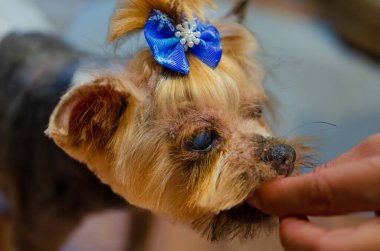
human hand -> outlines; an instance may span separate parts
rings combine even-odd
[[[362,143],[333,161],[323,165],[311,173],[296,177],[285,178],[266,183],[256,191],[255,196],[248,200],[248,203],[264,212],[282,217],[280,221],[280,236],[285,249],[291,251],[315,250],[332,251],[380,251],[380,217],[376,217],[357,227],[347,228],[328,231],[318,227],[308,221],[305,215],[314,216],[329,216],[346,214],[356,212],[371,211],[380,212],[380,134],[368,138]],[[292,215],[299,215],[297,218]]]

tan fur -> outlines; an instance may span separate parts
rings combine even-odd
[[[204,18],[203,5],[215,6],[212,0],[143,0],[145,1],[137,0],[131,0],[127,1],[123,0],[119,2],[119,8],[115,13],[112,19],[109,36],[109,41],[112,42],[119,39],[128,34],[139,30],[144,27],[149,15],[153,9],[158,9],[169,15],[172,19],[177,21],[185,12],[188,17],[195,15],[201,18]]]
[[[85,163],[106,183],[131,203],[156,212],[166,214],[176,221],[189,224],[212,240],[238,237],[245,238],[251,237],[264,227],[272,225],[274,219],[254,209],[246,216],[235,210],[235,206],[243,203],[252,191],[264,181],[275,178],[277,174],[270,164],[263,161],[255,151],[264,144],[274,145],[285,141],[273,138],[265,118],[258,115],[262,106],[269,100],[261,84],[263,74],[261,68],[252,58],[251,53],[257,49],[257,43],[250,33],[241,25],[220,23],[216,24],[222,36],[223,50],[222,60],[216,69],[211,69],[194,56],[188,55],[191,69],[188,76],[171,72],[157,64],[148,48],[139,52],[129,64],[123,76],[105,76],[83,86],[75,87],[65,95],[53,114],[47,132],[68,154]],[[129,33],[142,29],[151,10],[155,7],[169,14],[176,20],[183,11],[201,16],[203,4],[212,4],[211,1],[130,0],[122,2],[124,7],[116,13],[111,24],[110,41],[116,40]],[[201,130],[213,130],[219,135],[208,153],[191,152],[186,145]],[[296,144],[292,144],[297,150],[299,164],[304,150]],[[241,217],[246,217],[244,222]]]

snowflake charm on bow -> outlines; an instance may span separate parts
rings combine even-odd
[[[167,26],[171,31],[175,31],[175,28],[173,24],[172,25],[172,20],[164,13],[159,10],[155,10],[156,14],[149,17],[148,21],[158,21],[159,23],[158,28],[157,26],[157,31],[161,31],[163,27]]]
[[[192,48],[200,43],[200,39],[201,35],[200,31],[195,31],[197,27],[197,23],[193,22],[184,21],[183,23],[176,26],[177,31],[178,30],[175,34],[175,36],[181,38],[180,43],[185,46],[185,51],[189,50],[188,49],[188,48]]]
[[[156,61],[161,65],[174,71],[189,75],[190,65],[187,54],[191,54],[199,59],[211,68],[216,68],[220,61],[222,56],[222,47],[221,38],[218,30],[211,23],[203,22],[197,18],[191,21],[184,17],[179,25],[175,26],[174,21],[165,13],[159,10],[153,9],[145,25],[144,32],[145,37]]]

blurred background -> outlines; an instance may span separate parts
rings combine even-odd
[[[261,48],[257,55],[267,72],[265,87],[279,100],[276,108],[278,115],[274,124],[274,128],[277,134],[284,137],[303,136],[316,138],[315,146],[319,154],[319,163],[330,160],[358,143],[368,136],[380,132],[380,2],[375,0],[252,0],[245,23],[259,41]],[[57,35],[78,49],[104,57],[114,57],[114,47],[106,44],[108,22],[117,2],[113,0],[0,0],[0,38],[12,30],[21,32],[37,30]],[[163,218],[156,217],[149,239],[149,250],[221,250],[282,250],[276,231],[266,236],[244,243],[223,243],[212,245],[201,239],[196,234],[184,227],[172,224]],[[61,250],[68,251],[122,251],[129,232],[134,230],[128,228],[129,216],[127,212],[119,211],[110,211],[88,217],[73,234]],[[141,36],[137,35],[133,40],[116,52],[123,57],[130,55],[143,44]],[[210,12],[211,19],[217,19],[229,11],[234,2],[219,0],[219,10]],[[347,223],[347,219],[338,218],[332,221],[326,221],[321,224],[328,226]],[[350,222],[357,223],[362,216],[351,217]]]

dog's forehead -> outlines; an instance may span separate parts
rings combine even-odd
[[[237,119],[237,117],[246,117],[246,113],[248,112],[252,114],[256,112],[261,113],[262,105],[267,101],[266,96],[259,92],[249,90],[241,92],[234,90],[232,90],[230,94],[225,92],[224,96],[217,92],[214,95],[212,92],[204,93],[198,93],[199,96],[192,96],[185,92],[188,90],[176,90],[180,93],[172,93],[166,92],[163,96],[161,92],[154,96],[148,106],[155,118],[168,119],[182,119],[190,122],[199,120],[210,121],[215,120],[215,118],[222,118],[225,120],[230,120]]]
[[[190,117],[196,115],[201,115],[205,117],[224,116],[232,117],[240,114],[241,109],[252,108],[252,109],[257,107],[266,100],[266,96],[262,92],[255,90],[254,86],[246,89],[235,83],[228,83],[228,85],[221,83],[203,83],[197,86],[192,83],[186,86],[185,84],[172,82],[174,83],[166,83],[166,86],[159,86],[149,100],[148,108],[157,116],[164,117],[176,117],[186,115]]]
[[[228,138],[237,136],[240,140],[245,141],[244,135],[249,136],[255,134],[266,136],[270,135],[270,129],[264,118],[256,118],[247,116],[244,111],[237,109],[238,110],[225,109],[221,107],[209,105],[210,106],[199,106],[189,103],[183,103],[183,106],[174,114],[167,114],[167,118],[161,117],[156,117],[155,122],[164,126],[171,139],[176,139],[188,136],[207,128],[217,131],[219,135]]]

